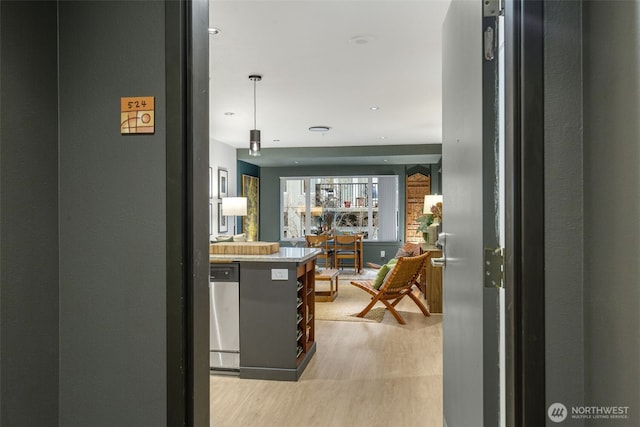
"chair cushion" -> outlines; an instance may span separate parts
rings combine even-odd
[[[395,256],[396,258],[400,257],[404,257],[411,256],[412,254],[412,252],[410,252],[406,251],[401,248],[399,248],[396,253]]]
[[[378,271],[376,276],[372,284],[372,288],[377,290],[380,288],[384,281],[388,273],[391,269],[392,267],[387,264],[383,265],[382,265]]]
[[[384,282],[386,278],[394,267],[398,260],[397,258],[391,258],[386,264],[381,266],[378,272],[376,277],[372,283],[372,288],[377,290],[381,287]]]

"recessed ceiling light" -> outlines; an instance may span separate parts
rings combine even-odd
[[[225,112],[224,115],[229,116],[231,116],[235,114],[234,112]]]
[[[369,108],[370,110],[375,111],[380,110],[381,107],[375,106],[373,106]]]
[[[385,138],[387,137],[383,136],[378,137],[382,140],[387,139]]]
[[[296,160],[295,159],[294,164],[299,164],[300,162]]]
[[[219,28],[213,27],[209,27],[208,29],[208,33],[211,35],[217,35],[221,33],[222,32]]]
[[[316,132],[328,132],[331,128],[328,126],[311,126],[310,128],[309,126],[309,131]]]
[[[349,43],[353,44],[362,45],[366,44],[373,40],[373,37],[369,36],[355,36],[349,39]]]
[[[276,143],[280,142],[280,139],[273,139],[273,142]]]

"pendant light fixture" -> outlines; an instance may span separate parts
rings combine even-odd
[[[256,82],[261,81],[262,77],[261,75],[250,75],[249,79],[253,81],[254,85],[254,128],[250,132],[250,141],[249,156],[259,156],[261,155],[260,151],[261,147],[260,132],[257,128],[256,123]]]

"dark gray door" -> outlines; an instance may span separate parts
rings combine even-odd
[[[501,169],[500,154],[499,95],[497,26],[498,18],[483,10],[483,1],[453,0],[445,20],[443,42],[443,235],[441,239],[445,245],[443,330],[444,388],[444,412],[445,426],[499,426],[501,422],[501,376],[500,341],[502,320],[500,278],[486,275],[484,250],[500,248],[502,191],[499,178]]]

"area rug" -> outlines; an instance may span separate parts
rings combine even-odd
[[[315,307],[315,316],[317,320],[336,321],[367,322],[374,322],[378,323],[382,321],[386,310],[384,306],[380,302],[380,307],[376,306],[367,313],[363,319],[356,316],[370,301],[370,295],[350,284],[350,280],[367,280],[375,277],[375,272],[365,271],[364,273],[357,275],[341,272],[339,278],[339,283],[338,294],[336,298],[333,302],[316,302]]]

